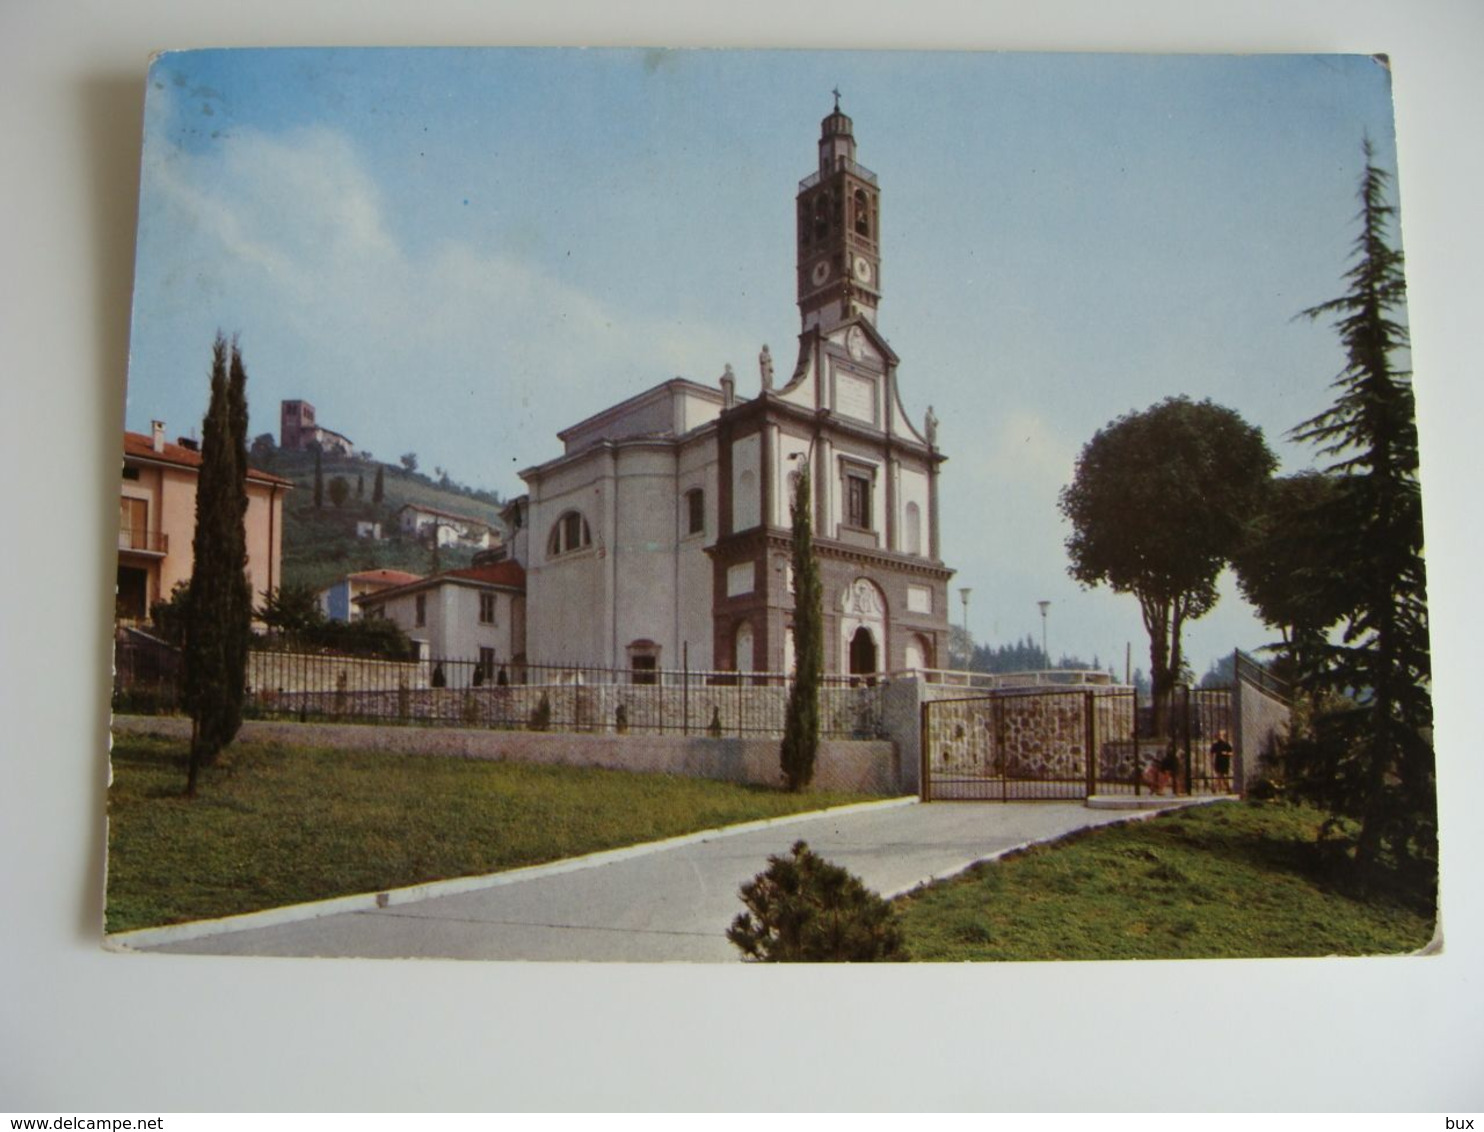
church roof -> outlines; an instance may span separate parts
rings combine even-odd
[[[723,399],[720,390],[684,378],[676,377],[661,383],[604,409],[558,432],[558,439],[567,444],[572,438],[590,432],[607,439],[640,435],[676,435],[673,417],[656,427],[646,427],[649,422],[638,423],[637,419],[642,410],[649,409],[667,401],[673,402],[678,396],[693,395],[720,405]]]

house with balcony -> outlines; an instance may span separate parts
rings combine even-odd
[[[124,432],[117,575],[116,618],[124,622],[147,621],[152,603],[168,599],[175,585],[190,580],[194,565],[193,548],[197,486],[202,459],[197,443],[184,438],[173,444],[165,440],[165,423],[155,420],[150,434]],[[255,610],[263,607],[263,594],[281,585],[283,503],[291,481],[250,467],[247,473],[248,505],[246,515],[247,572]]]

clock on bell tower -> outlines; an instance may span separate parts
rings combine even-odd
[[[851,119],[840,110],[837,90],[834,111],[822,120],[818,170],[800,182],[797,200],[797,271],[798,299],[804,330],[816,326],[825,331],[857,315],[875,325],[880,294],[879,195],[876,175],[856,162]]]

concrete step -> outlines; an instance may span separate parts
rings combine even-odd
[[[1216,795],[1144,795],[1090,795],[1084,802],[1088,808],[1103,810],[1127,810],[1131,811],[1152,810],[1203,804],[1226,800],[1238,800],[1239,796],[1234,794]]]

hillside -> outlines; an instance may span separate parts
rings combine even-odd
[[[249,455],[251,465],[291,480],[296,485],[284,504],[283,584],[321,588],[349,572],[380,567],[426,574],[433,570],[432,553],[427,545],[395,530],[395,511],[410,503],[479,519],[502,533],[497,496],[452,484],[442,485],[422,473],[411,473],[402,467],[351,457],[324,455],[322,469],[325,490],[322,509],[314,506],[314,452],[287,452],[277,448],[256,450]],[[439,567],[444,570],[470,564],[474,550],[445,546],[439,550]],[[361,520],[380,521],[384,537],[381,541],[356,537],[356,523]],[[342,507],[332,503],[331,485],[336,476],[345,479],[348,491]],[[384,474],[384,498],[380,504],[371,502],[378,467]]]

